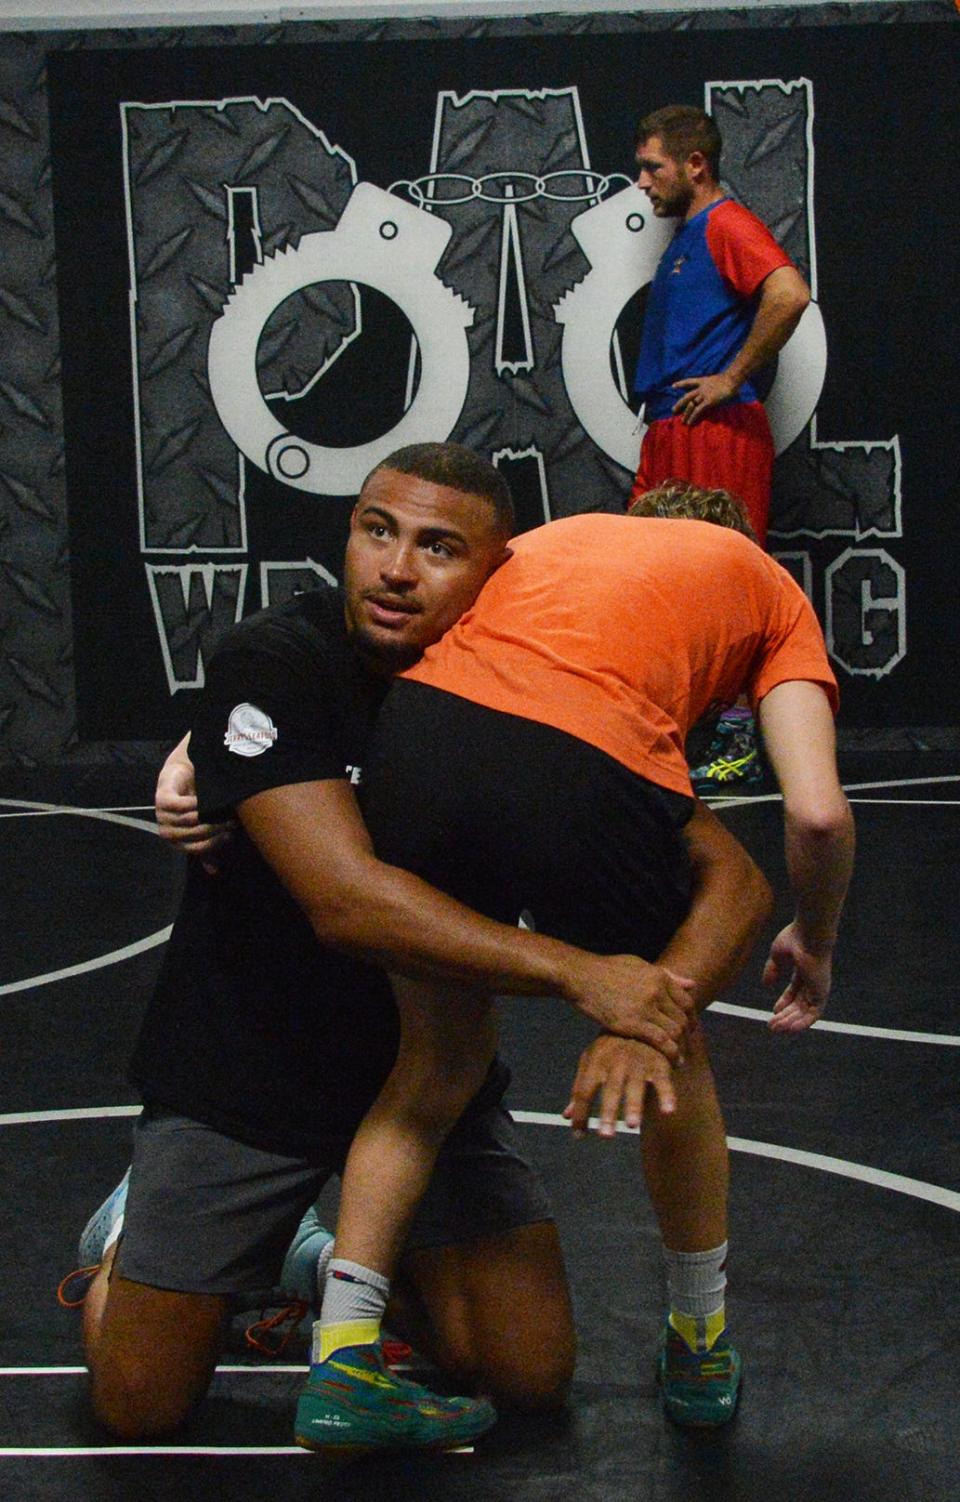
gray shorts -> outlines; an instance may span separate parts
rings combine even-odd
[[[330,1177],[341,1173],[350,1143],[346,1138],[322,1164],[253,1148],[202,1124],[160,1109],[147,1107],[134,1130],[134,1149],[122,1237],[115,1266],[125,1278],[174,1291],[223,1295],[248,1294],[276,1287],[285,1255],[300,1220]],[[552,1218],[546,1193],[534,1171],[516,1149],[514,1123],[500,1104],[464,1117],[445,1142],[406,1244],[411,1249],[469,1243]]]

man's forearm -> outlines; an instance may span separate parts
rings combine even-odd
[[[724,373],[736,391],[754,373],[772,360],[793,333],[810,299],[809,290],[801,277],[791,268],[783,267],[772,273],[764,283],[756,314],[746,341]]]
[[[433,979],[493,992],[550,995],[563,997],[609,1030],[644,1039],[672,1054],[692,1003],[687,990],[661,968],[631,956],[598,956],[481,916],[406,871],[377,860],[351,789],[344,779],[276,788],[245,800],[237,810],[245,830],[297,902],[321,943],[384,965],[388,970],[417,979]]]
[[[833,948],[853,865],[855,841],[853,818],[837,774],[833,717],[825,691],[817,683],[798,680],[779,684],[760,701],[759,716],[765,744],[783,795],[785,854],[789,880],[796,907],[796,925],[803,947],[811,954],[823,954]]]
[[[853,867],[855,843],[854,824],[846,799],[841,795],[836,807],[817,822],[794,818],[788,809],[785,815],[785,852],[788,875],[796,906],[795,922],[805,949],[812,954],[822,954],[834,949],[840,918]]]
[[[738,975],[772,907],[772,895],[766,880],[746,852],[705,806],[698,802],[686,831],[695,881],[690,913],[659,957],[661,965],[692,977],[697,1010],[703,1010]],[[661,1113],[670,1114],[676,1107],[675,1079],[651,1051],[622,1038],[601,1034],[582,1055],[569,1104],[565,1112],[578,1136],[586,1132],[591,1102],[600,1090],[600,1136],[612,1137],[621,1103],[626,1125],[639,1127],[643,1114],[644,1097],[655,1090]]]
[[[355,875],[306,912],[316,935],[322,943],[354,953],[399,974],[416,979],[446,980],[461,986],[481,985],[486,989],[505,993],[565,996],[580,953],[557,941],[482,917],[405,870],[382,863],[373,856],[357,864]]]

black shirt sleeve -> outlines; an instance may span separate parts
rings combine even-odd
[[[270,622],[268,626],[242,627],[227,636],[212,656],[191,734],[190,755],[195,767],[200,815],[205,820],[224,815],[250,796],[268,789],[308,781],[344,778],[347,774],[342,732],[343,690],[335,658],[321,638],[314,639],[288,623]]]

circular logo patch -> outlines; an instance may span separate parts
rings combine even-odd
[[[229,751],[244,757],[255,757],[266,751],[276,741],[278,733],[269,715],[252,704],[242,703],[234,708],[229,717],[224,743]]]

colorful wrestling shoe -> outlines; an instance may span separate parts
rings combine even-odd
[[[721,717],[717,724],[715,735],[701,764],[691,770],[690,776],[695,791],[701,796],[719,792],[735,792],[748,787],[755,786],[763,780],[763,771],[759,756],[752,718],[747,716],[732,718]]]
[[[314,1363],[298,1402],[294,1435],[297,1445],[334,1457],[365,1454],[377,1450],[410,1449],[448,1450],[469,1443],[488,1430],[496,1420],[495,1408],[485,1399],[440,1396],[388,1369],[379,1343],[340,1348],[321,1363]]]
[[[735,1412],[739,1394],[741,1363],[739,1355],[729,1343],[726,1332],[722,1333],[708,1352],[694,1352],[668,1321],[665,1329],[657,1366],[657,1375],[666,1414],[678,1424],[689,1427],[717,1427],[729,1423]]]
[[[78,1252],[79,1262],[82,1268],[99,1267],[106,1253],[120,1234],[124,1216],[130,1170],[128,1169],[119,1183],[86,1224],[79,1241]]]

